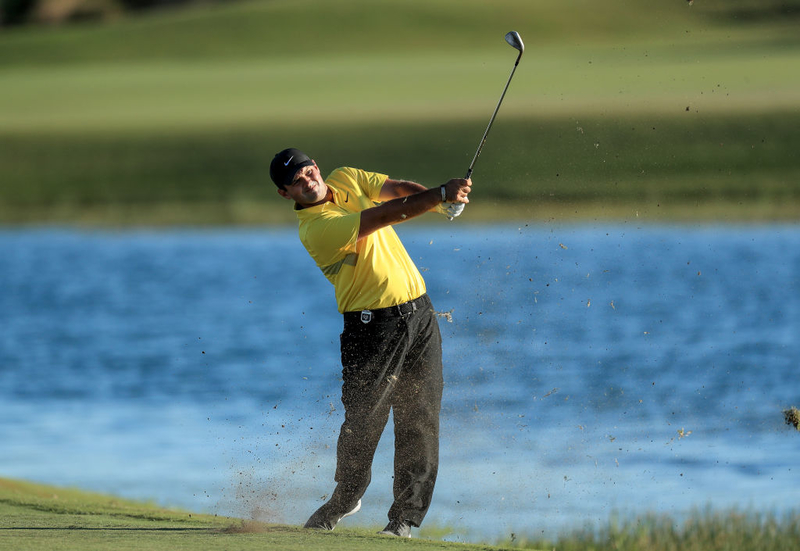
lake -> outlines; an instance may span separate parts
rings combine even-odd
[[[570,225],[551,224],[466,226],[457,221],[448,225],[398,227],[402,240],[421,270],[440,318],[444,342],[445,379],[440,476],[426,525],[450,527],[450,540],[485,541],[515,534],[555,535],[562,529],[607,522],[613,514],[667,513],[680,519],[705,506],[781,512],[797,506],[799,432],[785,424],[782,410],[800,404],[800,225],[653,226],[633,223]],[[338,340],[342,325],[331,287],[307,255],[293,229],[190,229],[106,231],[34,227],[0,230],[0,475],[117,494],[199,511],[301,525],[332,489],[336,439],[342,418]],[[391,427],[381,442],[362,511],[345,523],[382,528],[391,499]]]

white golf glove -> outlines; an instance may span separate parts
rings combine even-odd
[[[465,205],[464,203],[457,203],[443,202],[436,206],[436,211],[444,215],[449,219],[452,220],[457,217],[463,212]]]

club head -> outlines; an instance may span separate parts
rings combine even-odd
[[[518,32],[514,31],[510,31],[505,35],[505,39],[507,43],[517,50],[522,54],[524,50],[524,44]]]

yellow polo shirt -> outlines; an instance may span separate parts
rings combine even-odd
[[[325,181],[333,193],[333,201],[295,211],[299,220],[299,238],[328,280],[334,285],[339,313],[392,306],[420,297],[426,292],[424,280],[391,226],[380,229],[361,240],[357,240],[360,222],[360,212],[375,205],[387,176],[347,167],[334,170]]]

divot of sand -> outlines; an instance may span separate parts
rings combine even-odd
[[[232,525],[224,530],[225,533],[233,534],[254,533],[262,533],[270,531],[270,526],[264,523],[255,521],[243,520],[241,523]]]

